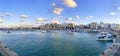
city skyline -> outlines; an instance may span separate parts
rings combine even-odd
[[[77,23],[78,24],[87,24],[91,22],[99,22],[103,21],[101,22],[112,23],[120,23],[119,21],[120,15],[119,17],[120,13],[120,1],[118,0],[49,0],[51,1],[43,0],[33,0],[35,1],[29,0],[1,0],[0,5],[0,20],[3,21],[2,25],[7,25],[12,24],[10,25],[14,24],[13,25],[19,24],[23,21],[25,21],[26,24],[30,24],[36,22],[36,20],[43,21],[44,18],[47,21],[45,22],[50,22],[55,20],[56,18],[59,22],[63,22],[62,23],[66,20],[72,21]]]

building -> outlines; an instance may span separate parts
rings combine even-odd
[[[91,29],[98,29],[99,25],[98,26],[97,22],[92,22],[92,24],[91,22],[89,26],[90,28]]]
[[[114,24],[110,24],[110,27],[113,31],[114,29],[116,25],[117,24],[112,23]]]
[[[104,26],[105,29],[110,29],[111,27],[109,23],[105,23]]]
[[[105,28],[103,27],[105,27],[103,22],[100,22],[100,28],[103,29]]]
[[[120,30],[120,24],[116,24],[114,30],[118,30],[116,31]]]
[[[79,27],[81,29],[85,28],[84,27],[84,25],[80,24]]]

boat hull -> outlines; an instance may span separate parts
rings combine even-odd
[[[96,39],[99,41],[113,41],[113,38],[107,38],[105,39]]]

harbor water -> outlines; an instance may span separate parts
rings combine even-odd
[[[0,32],[0,41],[2,42],[10,48],[21,56],[99,56],[99,54],[105,50],[112,42],[108,42],[98,41],[95,39],[99,36],[98,35],[97,33],[88,33],[72,32],[64,31],[52,32],[48,32],[32,31],[11,31],[11,33],[7,33],[4,31],[2,32]]]

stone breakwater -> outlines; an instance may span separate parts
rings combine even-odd
[[[5,45],[1,42],[0,43],[0,56],[20,56],[17,54]]]
[[[112,45],[108,47],[105,51],[100,54],[100,56],[120,56],[120,34],[118,34]]]

